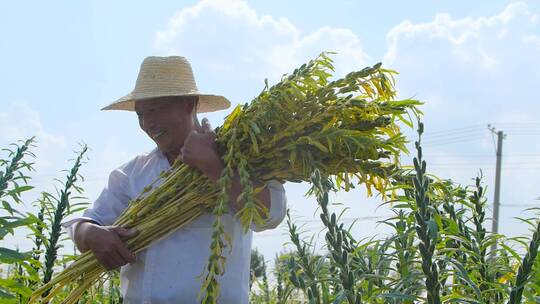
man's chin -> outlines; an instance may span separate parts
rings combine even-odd
[[[164,153],[168,150],[167,147],[168,146],[163,143],[163,142],[158,140],[154,140],[154,141],[156,144],[159,150]]]
[[[167,143],[156,141],[156,144],[159,150],[165,155],[175,155],[179,153],[180,149],[181,148],[177,148],[169,143]]]

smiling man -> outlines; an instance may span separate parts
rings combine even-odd
[[[101,264],[108,269],[121,268],[121,290],[125,303],[198,303],[197,296],[204,276],[200,276],[207,261],[211,239],[213,218],[212,214],[205,214],[161,240],[153,242],[150,247],[135,256],[125,245],[122,240],[135,235],[136,231],[113,225],[114,221],[128,206],[129,201],[138,197],[145,187],[157,179],[162,171],[168,170],[177,159],[199,170],[213,182],[217,182],[223,168],[223,163],[216,150],[215,135],[206,121],[200,126],[195,113],[216,111],[228,108],[230,104],[228,100],[221,96],[200,93],[196,86],[190,64],[184,57],[149,57],[143,60],[134,91],[103,109],[136,111],[141,129],[158,145],[153,151],[138,156],[112,172],[107,185],[91,208],[86,209],[82,217],[64,224],[80,251],[91,250]],[[243,206],[235,200],[243,190],[236,175],[229,193],[231,200],[231,211],[223,217],[224,230],[232,239],[232,251],[228,254],[225,274],[220,278],[221,294],[218,303],[247,303],[249,291],[249,271],[252,236],[252,230],[244,234],[242,225],[234,216],[234,212]],[[286,209],[286,199],[283,185],[276,181],[269,181],[257,197],[269,209],[264,225],[251,227],[256,231],[275,228],[284,218]],[[254,180],[254,185],[261,184]]]

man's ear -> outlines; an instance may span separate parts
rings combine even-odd
[[[198,106],[198,96],[192,96],[194,97],[190,98],[185,102],[186,106],[186,112],[192,114],[192,115],[196,114]]]

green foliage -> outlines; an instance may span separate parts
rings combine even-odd
[[[340,221],[338,216],[329,209],[328,192],[337,190],[330,179],[316,170],[312,176],[313,189],[309,192],[315,195],[321,210],[320,219],[326,230],[326,251],[322,254],[316,254],[312,249],[313,237],[305,242],[288,216],[288,227],[294,251],[277,258],[289,262],[277,264],[280,272],[290,275],[276,275],[276,282],[269,300],[260,297],[257,290],[252,290],[252,303],[349,303],[453,303],[538,303],[540,287],[540,259],[538,255],[540,236],[540,221],[537,217],[525,221],[531,226],[533,234],[531,239],[510,239],[489,232],[484,228],[487,203],[481,174],[475,178],[472,186],[463,187],[448,180],[441,180],[427,173],[427,163],[423,158],[419,139],[416,145],[418,154],[414,161],[413,169],[405,169],[394,176],[393,199],[385,203],[396,215],[380,222],[394,229],[394,234],[386,238],[356,241]],[[523,258],[511,246],[520,244],[525,246],[526,253]],[[284,300],[278,301],[283,286],[287,286]],[[492,253],[488,251],[493,243],[497,243],[499,249]],[[422,124],[418,133],[422,134]]]
[[[264,256],[263,255],[259,253],[257,249],[252,249],[251,251],[250,268],[250,290],[254,282],[259,279],[263,279],[267,274],[267,269],[266,264],[264,260]]]
[[[35,158],[35,155],[28,149],[33,147],[34,137],[23,141],[18,145],[13,143],[14,149],[3,149],[7,154],[7,159],[0,159],[0,198],[2,205],[0,208],[0,240],[2,240],[9,234],[14,235],[17,229],[31,225],[37,220],[32,214],[23,214],[17,210],[17,205],[22,203],[21,198],[21,194],[34,188],[28,184],[29,178],[26,174],[33,170],[32,163],[28,161],[28,158]],[[2,299],[0,303],[16,303],[23,297],[29,296],[31,289],[24,285],[24,281],[25,277],[20,272],[23,266],[26,267],[31,264],[31,252],[21,252],[17,249],[0,247],[0,264],[4,266],[9,265],[7,278],[1,279],[0,290],[0,294]]]
[[[533,270],[534,265],[537,260],[538,251],[540,246],[540,220],[537,220],[537,225],[535,229],[526,254],[521,263],[514,283],[511,289],[509,304],[521,303],[523,293],[525,286],[528,282],[530,277]]]
[[[324,251],[315,251],[316,236],[305,236],[288,214],[287,223],[293,251],[276,256],[273,269],[268,269],[263,256],[254,251],[252,258],[251,303],[311,303],[315,304],[400,303],[538,303],[540,291],[540,222],[537,217],[525,221],[533,230],[531,238],[510,238],[487,231],[485,227],[487,199],[481,173],[471,186],[462,186],[429,174],[419,138],[415,145],[417,154],[410,168],[400,167],[399,156],[406,152],[405,139],[397,123],[412,124],[407,114],[419,115],[417,100],[396,101],[393,86],[393,72],[375,65],[333,81],[328,80],[332,70],[331,59],[324,55],[299,68],[272,87],[267,86],[251,104],[237,107],[218,131],[218,147],[226,165],[217,188],[198,172],[179,163],[169,172],[163,173],[164,182],[154,192],[151,185],[145,191],[146,198],[135,199],[116,224],[139,229],[142,233],[126,242],[135,253],[144,250],[155,237],[162,236],[206,212],[213,212],[216,218],[205,282],[201,291],[201,302],[214,303],[219,295],[218,277],[226,271],[223,253],[232,245],[223,230],[221,218],[230,203],[227,193],[236,172],[244,189],[239,198],[244,207],[237,213],[246,230],[252,223],[260,225],[268,211],[254,197],[258,190],[251,179],[308,182],[313,186],[309,192],[320,207],[320,219],[324,229]],[[54,286],[45,303],[121,303],[118,271],[107,272],[98,266],[90,253],[82,254],[69,266],[75,255],[58,255],[62,244],[61,223],[68,215],[83,210],[83,189],[78,186],[80,166],[87,149],[84,145],[61,187],[53,194],[44,191],[34,205],[36,212],[24,214],[18,210],[23,201],[23,193],[33,189],[28,174],[31,169],[33,137],[7,151],[7,159],[0,159],[0,240],[28,228],[34,244],[32,252],[22,252],[15,248],[0,247],[0,264],[5,271],[0,279],[0,303],[25,303],[47,293]],[[380,222],[392,228],[392,234],[386,237],[356,240],[333,208],[328,196],[331,192],[351,189],[359,185],[378,192],[394,215]],[[85,273],[77,270],[81,265],[93,272]],[[37,283],[50,281],[49,285],[39,287]],[[419,137],[424,130],[419,124]],[[497,250],[489,251],[495,243]]]
[[[357,262],[362,270],[369,272],[369,270],[361,266],[366,266],[365,262],[362,258],[354,260],[355,256],[354,254],[356,242],[343,226],[343,224],[338,225],[336,213],[329,214],[328,205],[329,201],[328,194],[333,187],[331,181],[328,177],[323,177],[317,169],[312,176],[311,181],[313,185],[312,192],[316,194],[317,201],[321,208],[322,212],[320,217],[325,227],[328,229],[325,237],[329,252],[330,262],[339,279],[339,285],[333,287],[338,291],[338,298],[345,297],[349,304],[362,303],[362,294],[355,288],[356,280],[353,265]]]
[[[289,230],[291,241],[294,244],[298,254],[289,258],[289,277],[292,284],[297,288],[301,289],[310,300],[310,302],[318,304],[325,301],[324,292],[320,292],[319,279],[318,274],[324,273],[323,267],[327,266],[321,263],[322,260],[320,256],[317,256],[309,252],[311,244],[302,241],[297,231],[297,227],[291,220],[289,213],[287,213],[287,223]]]
[[[60,247],[59,243],[62,232],[61,224],[67,216],[75,212],[71,208],[81,204],[74,204],[70,201],[74,199],[70,192],[75,191],[80,194],[83,192],[83,189],[75,184],[80,177],[79,170],[88,147],[84,145],[78,155],[73,166],[66,177],[65,185],[59,192],[57,189],[57,197],[47,193],[43,193],[43,198],[41,202],[46,206],[45,208],[50,214],[45,222],[47,227],[49,227],[47,242],[45,244],[45,258],[43,283],[49,282],[52,276],[57,259],[58,251]]]
[[[27,159],[36,157],[29,149],[34,146],[34,139],[30,138],[12,150],[4,149],[7,153],[8,160],[0,159],[0,197],[2,204],[0,211],[0,241],[8,235],[13,235],[19,237],[25,228],[31,231],[30,237],[34,243],[33,251],[22,252],[15,248],[0,247],[0,268],[6,272],[0,279],[0,303],[27,303],[33,291],[39,283],[48,280],[54,271],[74,257],[66,254],[60,256],[58,251],[62,246],[63,233],[60,226],[61,222],[69,215],[79,212],[87,206],[86,202],[75,202],[85,197],[81,196],[85,190],[75,183],[84,178],[78,173],[88,147],[83,146],[67,176],[62,188],[54,194],[45,191],[41,193],[41,198],[35,202],[34,207],[38,210],[37,215],[31,212],[23,213],[16,207],[23,204],[22,193],[35,188],[29,184],[31,180],[27,173],[33,170],[32,165]],[[108,292],[102,292],[102,288],[98,286],[92,288],[101,291],[85,296],[88,303],[121,303],[118,273],[112,272]],[[65,298],[70,290],[62,290],[59,294],[60,299]],[[42,254],[45,246],[45,255]]]
[[[411,206],[414,211],[414,216],[416,220],[416,230],[419,241],[419,250],[422,260],[422,270],[426,278],[425,280],[428,304],[441,304],[440,293],[441,285],[439,279],[439,270],[434,260],[435,247],[440,238],[439,231],[439,227],[435,219],[435,209],[428,195],[429,187],[429,179],[425,176],[426,172],[426,163],[422,157],[422,149],[419,139],[415,144],[417,151],[417,157],[413,158],[414,167],[416,174],[413,179],[414,189],[414,204]],[[419,137],[421,137],[423,130],[423,124],[420,122],[418,130]]]

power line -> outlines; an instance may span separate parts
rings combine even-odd
[[[434,131],[430,132],[431,131],[426,132],[423,138],[427,141],[452,137],[468,135],[478,135],[479,131],[481,134],[484,130],[484,124],[475,124],[468,126],[443,130]],[[540,122],[507,123],[490,123],[490,125],[497,124],[504,125],[506,130],[521,132],[531,132],[532,135],[540,134]]]
[[[520,208],[525,207],[540,207],[540,202],[537,204],[500,204],[501,207],[507,207],[512,208],[516,207]]]
[[[474,124],[476,125],[471,125],[463,127],[450,129],[435,131],[428,133],[430,134],[434,134],[449,133],[462,131],[464,130],[475,129],[485,126],[482,124]],[[427,137],[427,132],[426,135]]]
[[[438,160],[441,158],[433,158],[436,160],[430,160],[430,156],[425,156],[427,162],[433,164],[472,164],[476,164],[481,163],[479,164],[491,163],[491,159],[484,158],[480,159],[461,159],[449,157]],[[540,154],[536,158],[530,159],[507,159],[507,157],[504,157],[505,161],[505,164],[513,165],[528,164],[540,164]],[[443,160],[445,159],[448,159],[448,161]],[[493,156],[490,158],[494,158]]]
[[[353,217],[343,218],[337,219],[337,221],[342,222],[363,221],[366,221],[391,217],[396,215],[390,215],[386,216],[380,215],[382,216],[371,216],[357,217]],[[309,220],[295,220],[295,223],[314,223],[312,222],[322,223],[320,219],[311,219]]]
[[[508,128],[510,126],[515,125],[513,126],[520,125],[536,125],[540,126],[540,122],[490,122],[487,124],[493,125],[497,124],[498,125],[502,125],[506,127],[504,128]]]
[[[490,157],[488,158],[493,158],[493,154],[457,154],[453,155],[445,154],[426,154],[426,157],[449,157],[447,158],[456,157],[481,157],[485,158]],[[506,154],[502,157],[506,158],[517,157],[536,157],[540,158],[540,153],[536,154]]]
[[[468,142],[480,139],[485,139],[487,135],[487,134],[483,136],[480,136],[472,137],[461,139],[459,139],[451,141],[445,140],[446,141],[441,141],[429,142],[423,143],[423,146],[426,147],[430,147],[444,145],[451,144],[455,143]]]
[[[512,136],[540,136],[540,132],[536,133],[514,133],[511,131],[508,133],[506,133]]]
[[[477,129],[472,129],[474,130],[456,132],[452,132],[439,134],[435,134],[431,135],[432,134],[427,134],[422,137],[426,139],[426,140],[442,138],[447,137],[454,137],[468,135],[476,135],[479,133],[485,133],[485,130]]]
[[[452,171],[469,172],[479,169],[483,171],[492,171],[497,169],[493,167],[463,167],[459,168],[455,167],[435,167],[432,169],[451,169]],[[525,171],[528,169],[538,171],[539,168],[540,170],[540,166],[538,167],[519,167],[505,168],[505,171]],[[429,170],[429,165],[428,168]]]
[[[469,136],[463,137],[465,136],[454,136],[442,138],[432,139],[423,139],[423,142],[427,144],[427,143],[442,142],[452,141],[459,140],[463,140],[473,138],[484,137],[489,134],[483,132],[486,134],[477,134]]]

